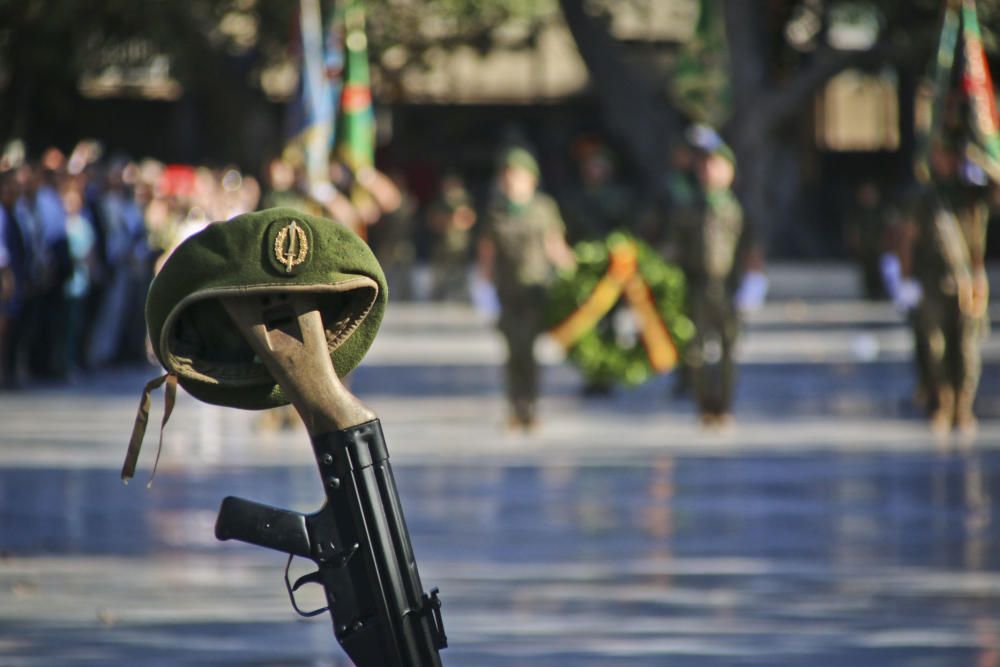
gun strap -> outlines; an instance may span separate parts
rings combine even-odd
[[[158,447],[151,476],[147,486],[151,485],[157,469],[162,449],[163,435],[166,424],[170,417],[176,400],[176,393],[178,377],[172,373],[167,373],[148,382],[144,387],[121,473],[121,478],[126,484],[133,477],[147,426],[151,404],[151,392],[166,383],[164,394],[164,412],[161,422]]]

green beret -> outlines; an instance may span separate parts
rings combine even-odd
[[[339,376],[344,376],[358,364],[370,346],[380,324],[387,299],[385,276],[371,251],[359,237],[343,225],[287,208],[274,208],[235,217],[229,221],[211,224],[176,247],[150,286],[146,306],[146,320],[154,352],[161,363],[191,395],[208,403],[248,409],[262,409],[288,404],[288,400],[223,308],[220,297],[309,293],[315,295],[322,312],[331,358]]]
[[[538,178],[540,174],[540,170],[536,160],[529,151],[523,148],[516,147],[510,149],[505,153],[502,163],[504,167],[513,167],[525,169]]]
[[[737,164],[735,154],[728,144],[722,143],[713,153],[725,159],[733,165]]]
[[[701,124],[696,124],[688,128],[685,132],[685,139],[688,146],[705,155],[717,155],[735,165],[736,161],[734,152],[723,140],[716,130],[709,126]]]

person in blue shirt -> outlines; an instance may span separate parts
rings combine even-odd
[[[15,170],[0,171],[0,244],[3,248],[3,267],[0,271],[0,387],[13,388],[18,384],[18,368],[25,324],[23,307],[28,285],[28,268],[31,261],[30,248],[25,242],[21,226],[16,215],[16,203],[21,195]]]

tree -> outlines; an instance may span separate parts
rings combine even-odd
[[[849,67],[874,67],[890,61],[903,70],[905,80],[914,80],[925,67],[936,38],[939,2],[887,0],[877,3],[886,21],[881,40],[870,50],[845,52],[818,45],[804,53],[796,53],[786,41],[785,28],[793,12],[809,6],[822,10],[822,2],[776,0],[768,3],[716,0],[704,0],[701,7],[719,12],[724,20],[729,58],[728,74],[733,113],[722,129],[735,152],[741,168],[737,189],[750,221],[761,238],[787,224],[800,185],[796,149],[797,123],[810,108],[814,96],[831,77]],[[605,4],[603,13],[593,11],[594,3],[581,0],[560,0],[566,21],[587,64],[608,123],[645,174],[648,184],[655,181],[652,175],[663,169],[670,143],[677,141],[688,118],[664,92],[666,82],[645,80],[607,29],[609,4]],[[983,11],[988,18],[997,16],[992,0]],[[816,42],[822,41],[822,14],[818,16]]]
[[[288,29],[295,5],[287,2],[249,2],[245,0],[192,0],[184,3],[167,0],[109,0],[98,4],[81,0],[0,0],[0,94],[6,102],[0,106],[0,139],[40,137],[45,140],[74,134],[83,100],[79,88],[82,75],[124,61],[163,55],[169,60],[170,76],[178,81],[186,92],[184,102],[206,118],[206,124],[238,129],[241,123],[251,125],[249,120],[265,101],[259,90],[248,84],[250,70],[287,49]],[[248,143],[244,137],[234,136],[232,144]]]
[[[259,148],[251,116],[261,114],[268,101],[259,84],[261,70],[293,59],[290,47],[297,3],[289,0],[113,0],[95,5],[81,0],[0,0],[0,121],[0,140],[32,133],[32,127],[73,125],[80,76],[107,52],[135,44],[170,57],[171,73],[187,92],[183,101],[209,127],[225,126],[236,149]],[[867,52],[837,52],[823,45],[824,8],[836,0],[700,0],[721,15],[730,65],[725,72],[733,111],[722,127],[743,166],[738,188],[751,222],[762,230],[779,229],[798,191],[797,135],[815,94],[829,78],[848,66],[871,67],[890,62],[900,68],[904,99],[923,73],[936,41],[941,0],[872,0],[884,17],[881,41]],[[592,88],[605,122],[646,187],[655,187],[669,150],[689,120],[690,113],[670,92],[670,74],[643,57],[642,49],[616,38],[609,25],[622,6],[641,7],[659,0],[367,0],[368,34],[374,75],[384,89],[393,89],[409,69],[433,67],[433,54],[472,44],[485,53],[497,47],[528,49],[551,21],[565,20],[590,73]],[[792,48],[786,33],[791,21],[810,12],[816,17],[812,49]],[[1000,0],[978,0],[988,49],[996,49]]]
[[[294,37],[297,0],[110,0],[96,4],[83,0],[0,0],[0,129],[0,144],[12,138],[32,138],[46,142],[75,135],[83,101],[79,88],[81,76],[133,54],[166,56],[172,77],[186,93],[179,102],[184,143],[201,144],[213,127],[226,127],[225,133],[213,133],[212,141],[224,141],[228,156],[260,147],[258,118],[269,111],[267,97],[260,84],[261,72],[282,64],[294,69]],[[557,0],[370,0],[366,5],[369,15],[369,50],[377,73],[388,86],[410,67],[428,67],[427,55],[434,50],[474,44],[486,52],[498,42],[529,45],[542,24],[558,15]],[[522,28],[514,34],[498,35],[495,26],[514,22]],[[331,8],[335,0],[323,0]]]
[[[874,68],[890,63],[900,72],[903,123],[908,125],[915,84],[925,72],[936,42],[941,10],[941,0],[870,0],[883,19],[880,40],[866,51],[837,51],[824,45],[826,16],[837,0],[700,0],[701,7],[719,15],[725,30],[723,49],[729,52],[728,80],[732,111],[722,128],[743,167],[737,187],[750,221],[765,241],[769,231],[787,229],[799,189],[798,138],[815,96],[830,78],[849,67]],[[558,0],[558,6],[590,73],[592,88],[607,127],[619,142],[646,187],[656,188],[668,152],[690,119],[690,110],[680,106],[660,68],[643,59],[634,47],[615,38],[610,28],[614,14],[626,4],[641,10],[663,0]],[[426,66],[422,56],[432,50],[472,43],[487,51],[502,40],[495,26],[513,23],[520,25],[521,44],[527,46],[553,16],[553,0],[443,0],[431,4],[412,0],[373,0],[369,4],[372,17],[374,54],[400,49],[407,67]],[[978,0],[988,50],[996,51],[1000,0]],[[811,12],[816,33],[795,49],[787,32],[793,19],[809,19]],[[903,162],[910,160],[904,145]]]

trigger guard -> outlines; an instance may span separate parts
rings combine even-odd
[[[293,608],[300,616],[309,618],[317,616],[329,610],[329,606],[310,611],[303,611],[298,605],[295,596],[295,591],[299,589],[302,585],[309,583],[322,583],[316,577],[319,571],[311,573],[299,578],[293,586],[290,580],[289,575],[291,562],[294,558],[294,554],[290,554],[286,563],[284,574],[284,580],[291,604]]]

